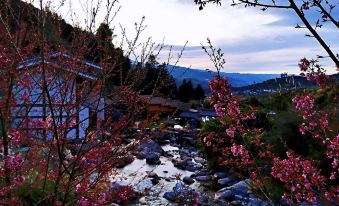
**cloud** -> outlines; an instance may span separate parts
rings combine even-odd
[[[173,51],[178,53],[187,40],[189,42],[180,64],[201,68],[210,68],[211,64],[208,58],[201,49],[200,43],[205,43],[208,36],[216,47],[220,47],[226,53],[227,68],[233,72],[262,72],[269,71],[281,72],[286,71],[294,73],[298,72],[298,68],[290,65],[297,65],[298,60],[303,57],[314,58],[318,54],[325,54],[316,40],[303,37],[307,30],[295,29],[294,26],[301,21],[292,11],[271,9],[263,12],[256,8],[231,7],[228,2],[219,7],[212,5],[201,11],[194,4],[192,0],[120,0],[121,9],[111,26],[115,27],[115,31],[118,36],[115,41],[118,42],[122,37],[119,24],[126,28],[127,36],[133,39],[134,31],[134,23],[139,21],[145,15],[147,27],[141,36],[143,42],[151,35],[153,41],[160,43],[165,37],[165,44],[173,45]],[[337,28],[326,27],[321,30],[324,39],[331,43],[332,48],[339,48]],[[79,17],[80,25],[84,25],[85,14],[83,13],[84,3],[80,6],[80,2],[86,2],[87,0],[72,1],[73,12]],[[70,17],[69,6],[65,5],[60,11],[66,19]],[[166,59],[169,51],[165,49],[161,54],[162,60]],[[104,10],[100,10],[97,23],[102,21]],[[306,13],[312,19],[316,19],[317,13]],[[331,66],[330,61],[324,61],[325,65]],[[338,53],[338,49],[334,50]]]

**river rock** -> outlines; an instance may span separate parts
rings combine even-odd
[[[183,178],[183,182],[189,185],[195,182],[193,178],[186,176]]]
[[[213,206],[229,206],[230,204],[227,200],[219,199],[213,201]]]
[[[215,179],[220,179],[228,177],[228,175],[224,172],[216,172],[214,175]]]
[[[202,168],[203,166],[201,164],[195,163],[191,161],[187,160],[172,160],[173,163],[175,167],[176,167],[183,170],[187,170],[193,172],[194,172]]]
[[[184,184],[178,183],[173,187],[173,191],[167,192],[163,195],[164,198],[172,202],[173,202],[179,203],[179,205],[191,205],[194,203],[194,199],[198,196],[198,201],[200,197],[200,194],[195,192],[192,188],[182,185]]]
[[[126,155],[122,157],[117,159],[116,161],[116,165],[114,165],[118,168],[122,168],[131,163],[134,161],[134,157],[131,155]]]
[[[235,195],[235,193],[233,191],[226,188],[224,188],[215,193],[215,199],[222,199],[233,200]]]
[[[192,178],[194,178],[198,176],[204,176],[208,175],[208,171],[202,170],[200,170],[196,172],[191,175]]]
[[[194,178],[198,181],[203,182],[209,181],[213,178],[210,176],[197,176]]]
[[[251,180],[247,179],[242,181],[241,181],[231,186],[226,188],[228,190],[230,190],[234,192],[234,194],[240,195],[243,196],[248,196],[248,189],[249,181]]]
[[[269,204],[269,203],[257,198],[249,198],[249,200],[247,204],[249,206],[269,206],[274,204]]]
[[[194,161],[201,164],[206,164],[207,160],[201,157],[194,157]]]
[[[160,159],[160,155],[157,153],[153,152],[149,152],[145,154],[146,163],[154,165],[155,164],[159,164],[161,163]]]
[[[148,177],[151,178],[159,178],[158,174],[152,171],[150,172],[148,172]]]
[[[135,187],[135,191],[139,192],[140,193],[144,193],[149,190],[153,187],[153,184],[151,180],[150,179],[146,179],[144,180],[143,180],[136,185]]]
[[[231,185],[235,181],[233,177],[229,176],[231,177],[227,177],[220,179],[218,179],[217,183],[223,187]]]
[[[165,192],[163,196],[164,198],[172,202],[175,202],[176,200],[176,193],[174,192]]]
[[[164,152],[164,151],[160,145],[154,141],[152,140],[148,140],[145,142],[140,144],[138,148],[140,150],[138,151],[146,152],[150,152],[159,153],[161,156]]]

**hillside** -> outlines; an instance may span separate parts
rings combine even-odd
[[[278,78],[272,79],[264,81],[260,83],[245,86],[241,87],[237,87],[233,88],[233,89],[236,94],[240,94],[245,95],[247,94],[252,95],[259,94],[276,92],[282,90],[292,90],[296,89],[305,88],[316,87],[316,86],[315,82],[309,81],[304,77],[300,76],[288,76],[290,77]],[[339,80],[339,74],[333,74],[335,75],[330,75],[330,78],[334,81],[338,82]]]
[[[168,69],[171,74],[175,79],[177,83],[177,85],[180,85],[184,79],[191,79],[194,85],[201,84],[206,93],[210,93],[208,86],[208,81],[212,79],[213,79],[213,74],[214,73],[199,69],[194,69],[183,67],[178,66],[174,68],[173,67],[172,65],[169,65]],[[257,83],[263,82],[263,81],[271,79],[280,77],[280,74],[261,74],[231,73],[221,72],[221,75],[227,77],[232,87],[241,87],[246,86]]]

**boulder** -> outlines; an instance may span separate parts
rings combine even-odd
[[[193,172],[194,172],[203,168],[203,166],[201,164],[192,162],[192,161],[185,159],[187,160],[174,160],[172,161],[175,167],[176,167],[183,170],[187,170]]]
[[[215,179],[220,179],[228,177],[227,173],[223,172],[216,172],[214,175]]]
[[[146,163],[151,164],[159,164],[161,163],[160,159],[160,155],[157,153],[153,152],[149,152],[145,154]]]
[[[212,180],[212,177],[210,176],[197,176],[194,178],[198,181],[202,182],[206,182]]]
[[[134,161],[134,157],[131,155],[126,155],[124,156],[123,156],[117,159],[116,162],[115,166],[118,168],[122,168],[131,163]]]
[[[165,192],[163,196],[164,198],[172,202],[175,202],[176,200],[176,193],[174,192]]]
[[[224,188],[220,190],[215,193],[215,199],[222,199],[233,200],[235,195],[235,193],[231,190],[226,189],[228,188]]]
[[[140,144],[138,148],[140,152],[141,151],[146,152],[150,152],[159,153],[161,156],[164,152],[164,151],[160,145],[154,141],[152,140],[148,140],[145,142]]]
[[[233,177],[229,176],[231,177],[227,177],[220,179],[218,179],[217,183],[221,186],[223,187],[231,185],[235,181]]]
[[[189,185],[195,182],[193,178],[186,176],[183,178],[183,182]]]
[[[227,189],[233,191],[235,194],[243,196],[248,196],[248,184],[249,186],[250,180],[248,179],[241,181],[229,187],[227,187]]]

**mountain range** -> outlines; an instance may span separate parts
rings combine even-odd
[[[184,79],[190,79],[194,85],[200,84],[203,88],[206,93],[210,93],[208,86],[208,81],[212,79],[215,72],[212,72],[200,69],[196,69],[178,66],[169,65],[168,70],[173,77],[176,81],[177,85],[180,85]],[[267,80],[276,78],[280,77],[280,74],[263,74],[241,73],[234,73],[220,72],[221,76],[227,77],[232,87],[242,87],[254,84],[263,82]]]

